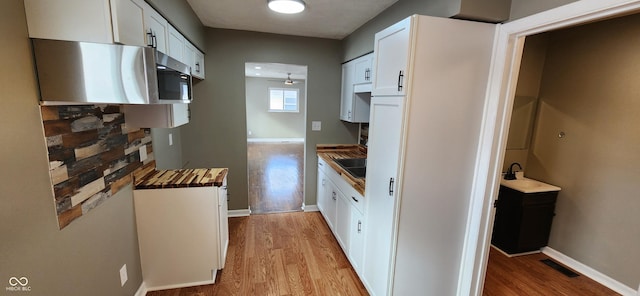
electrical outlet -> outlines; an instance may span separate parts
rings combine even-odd
[[[128,279],[127,272],[127,268],[125,263],[121,268],[119,272],[120,274],[121,286],[124,286]]]
[[[312,131],[321,131],[321,121],[312,121]]]
[[[172,146],[173,144],[173,140],[172,133],[169,133],[168,137],[169,139],[169,146]]]

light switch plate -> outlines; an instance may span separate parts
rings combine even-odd
[[[143,145],[143,146],[139,148],[140,160],[140,161],[144,161],[148,158],[146,145]]]
[[[312,121],[312,131],[321,131],[321,121]]]

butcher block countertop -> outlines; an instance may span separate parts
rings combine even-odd
[[[364,196],[365,182],[365,178],[355,178],[334,161],[335,159],[356,158],[367,158],[367,149],[365,146],[353,144],[318,144],[316,148],[318,157],[322,158],[329,165],[343,178],[357,190],[361,194]]]
[[[140,175],[136,176],[135,183],[135,189],[149,189],[172,188],[200,187],[213,186],[220,187],[223,185],[223,181],[228,172],[228,168],[213,168],[209,169],[190,169],[168,170],[152,170],[141,176]]]

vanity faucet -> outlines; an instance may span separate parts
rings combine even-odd
[[[517,165],[520,170],[522,170],[522,168],[520,164],[516,162],[515,162],[511,164],[504,177],[505,180],[515,180],[516,178],[515,172],[513,170],[513,166],[516,165]]]

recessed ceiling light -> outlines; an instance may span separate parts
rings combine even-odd
[[[259,70],[263,68],[259,66],[255,66],[254,69]]]
[[[259,73],[254,74],[257,76],[261,76],[261,74]]]
[[[272,10],[281,13],[289,14],[293,14],[302,12],[305,8],[305,3],[301,0],[268,0],[268,7]]]

